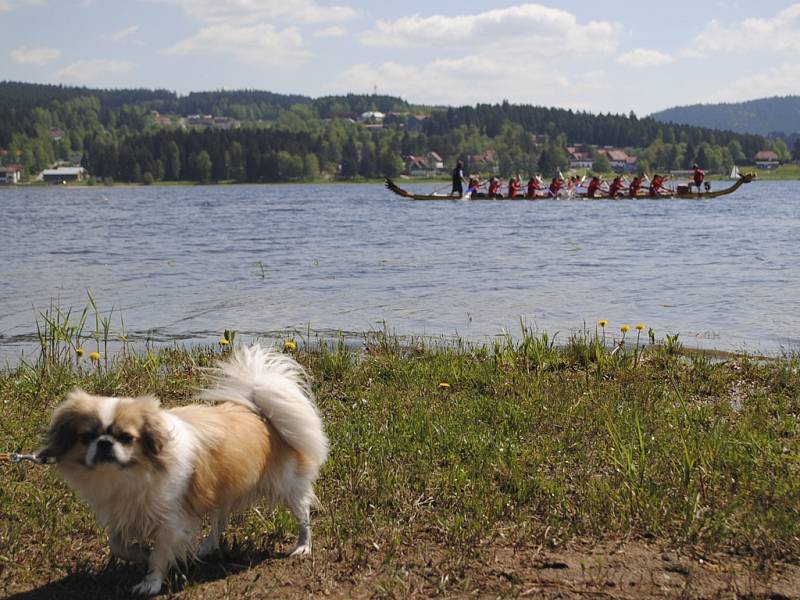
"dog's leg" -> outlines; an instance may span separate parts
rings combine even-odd
[[[298,524],[298,539],[297,544],[291,553],[291,556],[309,555],[311,551],[310,505],[314,496],[309,483],[309,488],[306,494],[302,494],[295,500],[293,499],[289,504],[290,509]]]
[[[159,530],[152,550],[148,559],[148,570],[144,579],[131,589],[134,594],[146,595],[151,596],[159,593],[164,579],[171,565],[175,563],[177,559],[185,556],[193,536],[186,523],[164,523]]]
[[[202,541],[198,549],[197,554],[199,558],[205,557],[217,552],[219,549],[221,537],[228,523],[229,513],[225,510],[221,510],[214,516],[211,530],[207,537]]]
[[[109,531],[109,547],[112,555],[120,559],[132,562],[139,562],[137,563],[147,562],[148,558],[148,551],[138,544],[127,544],[116,531]]]

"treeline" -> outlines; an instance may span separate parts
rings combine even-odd
[[[595,170],[608,171],[608,162],[600,149],[604,146],[621,147],[640,159],[639,170],[665,170],[684,168],[695,162],[712,171],[726,171],[734,164],[745,164],[760,150],[775,150],[783,161],[792,157],[783,140],[669,123],[628,115],[602,115],[526,105],[503,104],[453,108],[411,106],[401,98],[379,95],[349,95],[315,98],[253,90],[201,92],[180,96],[166,90],[93,90],[85,88],[0,82],[0,149],[6,150],[5,162],[21,162],[28,177],[58,162],[81,162],[94,177],[126,181],[284,181],[336,176],[341,178],[395,176],[405,169],[404,157],[437,152],[448,166],[463,157],[470,171],[498,171],[502,175],[538,172],[549,174],[568,165],[567,145],[582,145],[596,156]],[[152,111],[172,115],[208,114],[239,119],[241,128],[228,130],[172,127],[154,118]],[[367,110],[387,113],[382,127],[368,128],[354,120]]]

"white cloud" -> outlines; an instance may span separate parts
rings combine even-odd
[[[133,25],[128,27],[109,35],[108,39],[115,42],[119,42],[122,41],[138,32],[139,28],[139,25]]]
[[[340,92],[370,91],[377,84],[382,93],[398,95],[413,101],[454,105],[465,105],[477,102],[498,102],[506,98],[511,102],[569,107],[583,110],[589,107],[581,94],[587,89],[591,89],[593,95],[606,93],[611,85],[606,74],[599,71],[581,71],[579,86],[567,70],[562,73],[548,64],[508,62],[501,57],[484,54],[451,59],[435,60],[421,67],[400,64],[392,61],[374,67],[364,63],[354,65],[341,74],[330,86]]]
[[[795,54],[800,52],[800,4],[793,4],[778,12],[773,18],[748,18],[732,26],[726,26],[715,20],[710,22],[706,29],[694,38],[685,52],[690,57],[702,56],[712,53],[743,53],[760,50],[776,53]]]
[[[422,47],[439,46],[444,48],[486,46],[499,47],[518,54],[549,56],[590,53],[594,55],[605,55],[614,51],[617,46],[621,25],[610,21],[590,21],[583,24],[571,13],[537,4],[523,4],[470,15],[436,15],[424,17],[417,14],[390,21],[379,20],[373,28],[361,34],[359,38],[365,45],[387,47]]]
[[[165,51],[169,54],[183,55],[196,54],[227,55],[242,63],[273,67],[291,67],[304,62],[311,55],[303,46],[302,37],[296,29],[290,28],[278,32],[273,25],[238,26],[230,24],[221,24],[204,27],[195,35],[179,42]]]
[[[314,0],[154,0],[177,6],[189,16],[208,23],[230,23],[251,24],[259,22],[268,23],[274,22],[275,18],[286,18],[293,22],[339,22],[351,19],[357,15],[356,10],[348,6],[322,6]]]
[[[9,12],[21,8],[31,6],[42,6],[46,5],[46,0],[0,0],[0,13]]]
[[[61,49],[42,47],[37,47],[29,48],[25,45],[12,51],[10,55],[15,62],[23,64],[30,64],[42,66],[59,59],[61,55]]]
[[[91,59],[87,60],[79,60],[58,71],[56,75],[58,79],[72,82],[87,83],[95,82],[99,77],[109,74],[127,73],[131,70],[132,65],[129,61],[125,61],[106,59]]]
[[[332,26],[315,32],[313,37],[326,38],[331,38],[342,37],[347,34],[347,30],[340,26]]]
[[[739,75],[732,83],[723,86],[712,95],[702,100],[706,102],[733,102],[749,100],[759,97],[770,96],[793,95],[800,94],[800,64],[783,64],[763,71]]]
[[[621,55],[616,59],[616,63],[638,68],[644,68],[657,66],[673,62],[674,59],[669,55],[656,50],[639,48]]]

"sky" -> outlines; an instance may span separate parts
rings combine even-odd
[[[777,95],[800,94],[800,4],[775,1],[685,0],[631,2],[578,0],[542,3],[409,0],[389,3],[359,0],[0,0],[0,80],[116,88],[162,88],[181,93],[224,89],[254,89],[319,96],[352,92],[398,95],[413,103],[461,106],[506,101],[603,113],[635,113],[640,116],[670,107],[697,103],[732,102]]]

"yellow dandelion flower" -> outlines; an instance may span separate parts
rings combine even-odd
[[[285,340],[283,345],[284,351],[293,352],[297,350],[297,345],[295,341],[291,340]]]
[[[230,344],[230,341],[224,337],[220,339],[218,343],[222,346],[226,346]]]
[[[83,357],[85,353],[85,351],[82,347],[78,347],[75,351],[77,356],[79,359]]]
[[[630,332],[630,326],[626,324],[623,324],[620,328],[620,330],[623,334],[628,332],[629,330]]]
[[[92,351],[89,355],[90,360],[94,362],[98,362],[100,359],[100,353],[96,351]]]
[[[605,328],[607,326],[608,322],[606,319],[601,319],[597,321],[597,323],[601,328]]]
[[[446,382],[442,382],[438,384],[438,387],[441,389],[448,389],[450,388],[450,384]]]
[[[634,326],[637,331],[641,331],[645,329],[645,324],[643,323],[638,323]]]

